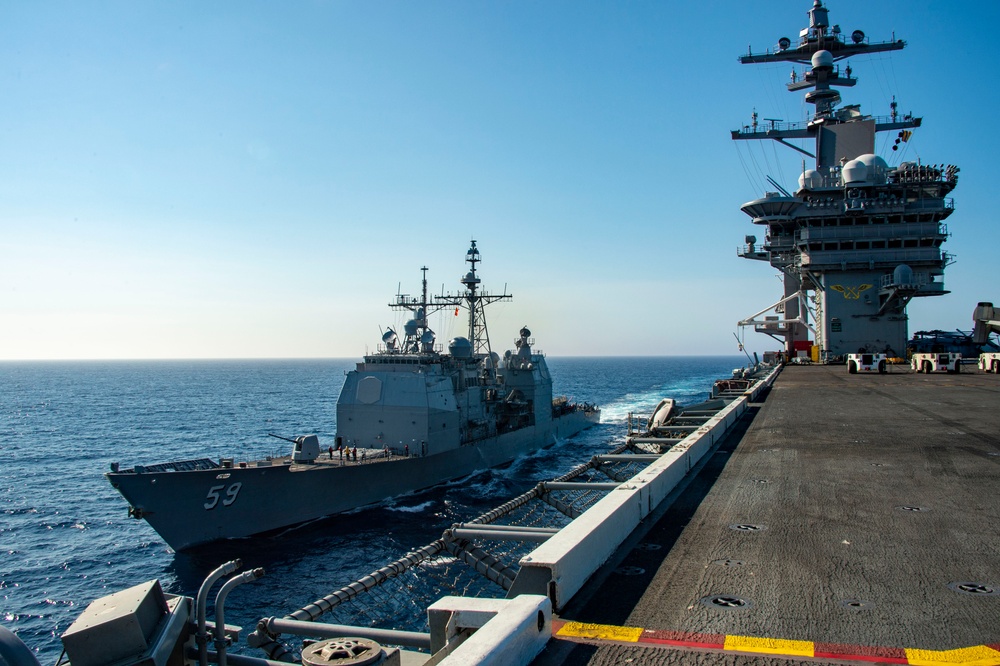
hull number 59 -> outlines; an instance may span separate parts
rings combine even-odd
[[[220,498],[222,506],[230,506],[235,502],[242,486],[242,482],[237,482],[226,487],[225,484],[213,486],[209,489],[204,506],[205,510],[211,510],[220,504]],[[225,489],[225,498],[220,494],[223,489]]]

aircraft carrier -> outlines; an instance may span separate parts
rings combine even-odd
[[[560,614],[554,640],[536,664],[770,664],[815,663],[1000,664],[1000,501],[1000,385],[993,374],[919,375],[900,370],[883,375],[849,375],[842,365],[786,366],[767,393],[758,400],[672,504],[641,526]]]

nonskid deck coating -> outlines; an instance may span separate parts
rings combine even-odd
[[[863,651],[950,651],[959,658],[968,647],[1000,644],[1000,378],[990,374],[916,375],[897,368],[888,375],[849,375],[843,365],[784,368],[768,395],[709,460],[702,471],[639,541],[628,544],[612,561],[613,570],[595,578],[561,614],[565,620],[695,635],[739,636],[855,647]],[[611,644],[566,646],[555,640],[537,663],[601,664],[624,663],[785,663],[795,655],[756,656]],[[720,608],[708,601],[715,596],[735,597],[746,603],[740,608]],[[994,593],[957,592],[957,583],[979,583]],[[737,525],[752,525],[764,529],[738,530]]]

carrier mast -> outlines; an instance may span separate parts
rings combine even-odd
[[[812,118],[804,122],[760,121],[755,110],[751,124],[731,132],[733,140],[774,140],[814,160],[814,168],[804,168],[793,196],[768,177],[777,190],[740,208],[765,230],[764,243],[758,246],[755,235],[747,235],[739,256],[768,262],[783,273],[784,289],[783,299],[739,323],[782,340],[789,355],[813,349],[808,334],[812,331],[817,354],[828,358],[858,351],[889,351],[903,356],[907,337],[906,304],[916,296],[944,295],[943,270],[953,259],[940,249],[948,234],[943,220],[953,212],[953,201],[945,196],[956,186],[958,167],[941,165],[929,167],[904,161],[894,168],[874,153],[877,132],[897,131],[894,152],[921,124],[921,119],[899,113],[894,99],[889,117],[864,116],[858,105],[837,106],[842,101],[838,87],[851,87],[858,83],[849,64],[842,71],[836,63],[851,56],[904,49],[905,41],[869,42],[862,30],[854,30],[846,41],[838,24],[831,27],[827,9],[820,0],[813,0],[808,27],[800,31],[795,47],[787,36],[780,38],[774,50],[739,57],[742,64],[788,62],[806,66],[804,71],[793,70],[787,89],[792,92],[806,90],[805,101],[816,108]],[[802,139],[812,143],[812,151],[789,141]],[[778,315],[761,319],[769,310]]]

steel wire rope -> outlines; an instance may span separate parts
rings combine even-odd
[[[739,145],[740,141],[734,141],[736,152],[747,179],[751,187],[755,193],[759,193],[763,191],[760,181],[756,177],[751,171],[745,160]]]
[[[785,177],[780,158],[777,151],[777,141],[771,141],[771,146],[775,161],[777,181],[786,186],[788,182]]]
[[[759,88],[763,90],[772,108],[778,110],[782,116],[788,117],[787,98],[783,98],[776,94],[775,83],[779,69],[784,67],[783,62],[755,67],[760,83]],[[780,171],[780,165],[777,157],[776,146],[771,141],[775,157],[775,165],[773,170],[765,148],[761,145],[761,154],[767,169],[766,176],[778,176],[778,180],[785,180]],[[769,75],[765,81],[765,74]]]
[[[887,56],[881,55],[879,57],[869,56],[869,60],[871,64],[883,96],[883,104],[889,107],[891,115],[891,105],[896,95],[891,91],[896,89],[892,87],[884,63]],[[891,145],[894,145],[894,136],[886,133],[883,140],[882,153],[890,152],[894,154],[890,157],[898,164],[902,160],[901,151],[891,151]],[[878,115],[877,111],[873,115]]]
[[[752,149],[749,149],[748,152],[750,158],[759,174],[765,175],[757,161],[755,157]],[[760,192],[764,194],[767,190],[766,184],[767,184],[766,178],[764,178],[760,181],[762,185]]]

